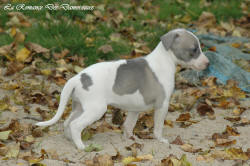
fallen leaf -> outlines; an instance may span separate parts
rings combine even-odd
[[[53,56],[55,59],[62,59],[71,52],[67,49],[64,49],[60,52],[62,53],[54,53]]]
[[[9,130],[8,131],[4,131],[0,132],[0,140],[7,140],[9,136],[9,134],[13,131]]]
[[[86,141],[92,138],[93,137],[93,133],[88,129],[86,127],[86,130],[85,128],[81,134],[81,139],[84,141]]]
[[[97,144],[92,144],[88,145],[87,147],[85,147],[84,151],[87,152],[97,151],[96,152],[103,150],[103,147],[101,145]]]
[[[178,118],[175,120],[178,122],[182,122],[190,120],[191,116],[190,113],[183,113],[181,114],[180,114]]]
[[[237,116],[235,117],[225,117],[223,118],[231,122],[237,122],[241,120],[241,117]]]
[[[203,150],[200,148],[196,149],[192,146],[194,145],[188,144],[183,144],[182,146],[181,144],[181,149],[186,152],[195,153],[200,152]]]
[[[212,136],[212,140],[215,141],[217,140],[215,139],[227,139],[229,136],[226,134],[214,133]]]
[[[75,72],[78,73],[79,73],[84,69],[82,67],[75,65],[74,64],[74,68],[73,66]]]
[[[227,125],[225,132],[226,133],[231,136],[238,136],[241,134],[235,129],[237,128],[233,128]]]
[[[179,135],[175,138],[175,140],[170,143],[172,144],[181,145],[185,144],[184,143]]]
[[[214,109],[213,111],[212,107],[205,103],[199,103],[199,105],[197,107],[197,112],[198,112],[200,116],[204,116],[209,114],[212,115],[214,114]]]
[[[118,42],[121,40],[121,35],[118,33],[113,33],[109,36],[111,41]]]
[[[16,61],[9,63],[7,65],[7,70],[5,74],[5,76],[9,76],[15,74],[15,73],[20,71],[21,70],[25,67],[23,63],[19,62],[14,62]]]
[[[168,126],[172,128],[173,128],[173,121],[169,120],[165,120],[164,123],[164,125]]]
[[[216,46],[213,46],[208,49],[210,51],[216,52]]]
[[[17,32],[15,36],[15,41],[13,42],[18,43],[23,43],[25,39],[25,35],[23,33],[19,32]]]
[[[8,151],[6,155],[5,156],[5,157],[10,158],[16,158],[18,156],[20,148],[20,143],[19,142],[17,143],[13,143],[9,145],[8,146]]]
[[[98,50],[105,54],[112,52],[113,52],[113,49],[111,45],[105,44],[107,45],[104,45],[98,48]]]
[[[236,160],[238,159],[247,161],[245,160],[248,160],[250,158],[247,154],[247,152],[243,152],[242,148],[228,148],[230,149],[226,149],[225,152],[231,157],[228,157],[232,160]]]
[[[139,162],[143,161],[152,160],[153,158],[154,157],[150,154],[146,154],[148,155],[142,155],[135,157],[130,156],[123,159],[122,162],[124,165],[127,165],[133,162]]]
[[[48,53],[49,51],[49,49],[45,48],[40,45],[35,43],[29,42],[30,43],[26,43],[25,46],[27,48],[32,52],[34,52],[38,54],[41,53]]]
[[[119,109],[113,108],[112,113],[112,123],[118,125],[122,125],[124,121],[124,113]]]
[[[233,110],[233,115],[238,116],[242,114],[242,113],[246,111],[246,108],[242,107],[238,107]]]
[[[32,132],[32,136],[35,137],[42,137],[43,136],[43,132],[41,128],[39,127],[37,127],[33,129]]]
[[[214,26],[216,23],[216,19],[213,13],[208,12],[204,11],[203,11],[200,16],[197,22],[195,23],[200,27],[205,27],[207,28],[214,27]]]
[[[232,43],[231,46],[235,48],[240,48],[241,44],[239,43]]]
[[[31,25],[31,23],[30,23],[28,18],[27,17],[22,14],[24,13],[18,12],[10,12],[9,11],[8,16],[11,17],[10,21],[6,23],[6,25],[11,26],[17,26],[30,27]]]
[[[0,155],[2,156],[6,156],[6,155],[8,151],[8,147],[7,146],[3,146],[1,147],[0,148]]]
[[[17,61],[21,62],[25,62],[25,61],[29,56],[31,52],[26,48],[25,47],[17,51],[16,56]]]
[[[96,154],[93,159],[89,160],[85,160],[84,163],[87,166],[114,166],[114,163],[110,155],[104,154],[105,155],[100,155]]]
[[[33,143],[35,140],[33,136],[31,135],[29,135],[25,137],[24,141],[28,142],[29,143]]]
[[[162,159],[161,162],[160,166],[192,166],[192,165],[187,159],[185,154],[182,155],[180,159],[178,159],[175,155],[171,154],[166,158]]]
[[[215,140],[215,146],[220,146],[218,147],[223,146],[228,146],[236,144],[236,140],[223,139],[219,138]]]

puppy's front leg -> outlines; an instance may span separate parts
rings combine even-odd
[[[163,138],[162,134],[164,123],[165,118],[168,111],[168,107],[162,107],[162,108],[155,110],[154,117],[154,137],[159,140],[159,141],[164,143],[169,144],[168,140],[164,138]]]
[[[134,127],[136,124],[138,118],[139,112],[128,112],[126,119],[124,123],[124,136],[128,138],[132,137],[133,135],[133,131]]]

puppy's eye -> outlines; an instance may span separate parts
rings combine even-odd
[[[195,47],[193,50],[193,52],[197,52],[198,51],[198,47]]]

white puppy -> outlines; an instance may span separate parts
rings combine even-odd
[[[154,122],[154,134],[155,138],[164,143],[168,143],[168,140],[162,137],[162,133],[165,117],[168,111],[169,101],[174,88],[176,64],[181,64],[197,70],[203,70],[208,66],[209,60],[202,52],[198,38],[190,32],[184,29],[175,29],[162,36],[161,40],[155,49],[147,56],[139,58],[127,60],[121,60],[109,62],[101,62],[88,67],[68,81],[65,85],[62,91],[59,107],[57,113],[51,120],[37,123],[38,126],[48,126],[54,124],[59,120],[63,113],[68,100],[72,95],[72,112],[69,117],[64,123],[66,137],[73,140],[78,149],[85,149],[81,139],[81,133],[84,128],[101,118],[107,110],[107,105],[111,105],[128,111],[127,117],[124,123],[124,134],[128,137],[133,136],[133,130],[140,112],[155,109]]]

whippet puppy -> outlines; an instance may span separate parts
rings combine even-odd
[[[64,129],[66,137],[72,140],[78,149],[84,149],[85,147],[81,139],[81,133],[84,128],[101,118],[107,110],[107,104],[128,111],[127,117],[124,123],[124,134],[127,138],[133,136],[133,129],[137,121],[139,113],[148,110],[154,109],[154,137],[160,141],[168,144],[168,140],[162,137],[162,133],[164,124],[164,120],[168,111],[169,101],[174,88],[176,65],[179,64],[198,70],[203,70],[208,66],[209,62],[208,58],[202,52],[198,38],[192,33],[184,29],[175,29],[162,36],[159,43],[153,51],[148,56],[133,59],[112,61],[113,62],[103,62],[92,65],[88,67],[67,81],[62,91],[58,110],[56,114],[51,120],[37,123],[38,126],[48,126],[54,124],[59,120],[63,113],[70,96],[72,96],[72,111],[69,117],[64,123]]]

